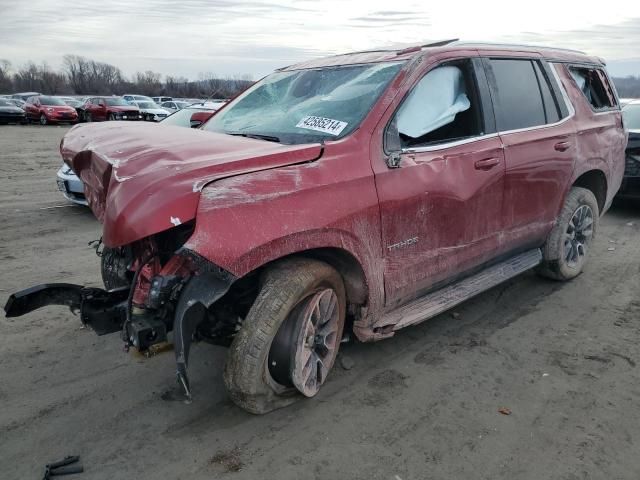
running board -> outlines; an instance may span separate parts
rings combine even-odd
[[[488,268],[480,272],[413,301],[385,314],[381,320],[374,325],[375,329],[392,327],[393,331],[427,320],[491,288],[538,265],[542,259],[541,249],[534,249],[518,255]]]

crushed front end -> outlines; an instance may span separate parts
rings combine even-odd
[[[209,307],[225,295],[236,279],[229,273],[182,246],[193,231],[193,225],[184,224],[123,247],[96,249],[102,258],[102,274],[106,289],[59,283],[38,285],[12,294],[5,305],[6,317],[17,317],[48,305],[63,305],[78,313],[83,324],[91,328],[99,335],[120,332],[126,350],[132,347],[143,353],[168,341],[172,332],[178,378],[188,400],[191,396],[187,372],[190,346],[194,338],[203,338],[213,343],[227,344],[238,327],[233,317],[219,318]]]

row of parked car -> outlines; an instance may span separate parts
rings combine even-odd
[[[70,123],[115,120],[135,121],[140,120],[159,122],[177,111],[194,104],[201,104],[205,101],[195,99],[175,100],[170,97],[149,97],[141,95],[129,94],[121,96],[94,96],[81,98],[45,95],[41,95],[35,92],[0,97],[0,123],[28,123],[35,122],[45,125],[52,123]],[[222,101],[212,102],[221,105]]]

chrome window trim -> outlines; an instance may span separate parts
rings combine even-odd
[[[401,153],[420,153],[425,152],[436,151],[457,146],[475,142],[482,140],[487,139],[498,137],[499,131],[494,133],[471,137],[451,142],[444,143],[435,145],[431,145],[422,147],[404,148],[401,151]]]

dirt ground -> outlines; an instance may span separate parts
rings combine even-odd
[[[319,396],[265,416],[251,416],[230,403],[221,378],[225,348],[197,344],[192,355],[191,377],[195,400],[190,406],[177,400],[172,352],[145,359],[124,352],[117,334],[98,338],[63,307],[51,307],[17,319],[0,318],[0,478],[21,480],[41,478],[44,464],[69,455],[80,455],[86,471],[73,479],[397,479],[640,479],[640,250],[640,205],[615,206],[603,219],[587,272],[568,284],[555,283],[527,274],[496,288],[427,323],[400,332],[392,339],[374,344],[345,344],[341,351],[354,365],[348,369],[337,366]],[[69,282],[100,286],[98,259],[86,243],[100,236],[100,227],[87,208],[70,206],[56,189],[55,173],[60,164],[58,144],[67,127],[0,127],[0,303],[4,304],[10,292],[43,282]],[[500,414],[500,408],[509,408],[511,415]]]

